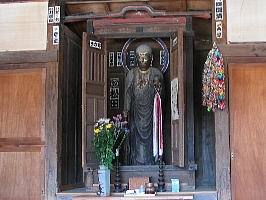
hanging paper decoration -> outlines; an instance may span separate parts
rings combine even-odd
[[[202,86],[203,84],[202,91],[202,104],[203,106],[207,106],[207,110],[209,111],[213,111],[213,112],[218,108],[222,110],[225,108],[225,95],[224,70],[222,54],[219,52],[218,48],[214,42],[212,49],[209,52],[206,60],[204,64],[204,67],[202,77]]]

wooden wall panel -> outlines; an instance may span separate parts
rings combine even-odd
[[[256,0],[256,4],[252,1],[235,0],[233,1],[227,1],[227,26],[228,42],[261,42],[266,41],[266,34],[265,36],[266,28],[266,22],[264,12],[265,14],[266,0]],[[264,17],[261,16],[264,15]]]
[[[168,12],[185,11],[186,11],[186,1],[184,0],[170,0],[166,1],[149,1],[148,4],[156,10],[167,10]]]
[[[202,73],[203,67],[207,57],[208,51],[195,51],[194,64],[194,102],[195,134],[195,163],[197,164],[196,179],[196,185],[202,185],[215,186],[215,142],[214,113],[207,111],[206,107],[202,106]]]
[[[76,1],[78,2],[73,3],[73,2],[70,3],[66,2],[66,11],[67,15],[75,14],[78,13],[82,13],[86,12],[91,11],[95,14],[104,14],[110,11],[108,8],[106,3],[96,3],[96,1],[92,2],[87,1],[87,2],[84,1],[80,3],[80,2]],[[77,6],[78,5],[80,6]]]
[[[0,109],[2,114],[0,116],[0,137],[4,138],[25,137],[41,137],[41,133],[42,103],[42,92],[43,88],[42,77],[42,68],[37,70],[22,70],[6,71],[6,73],[2,71],[0,75],[1,95],[1,100]]]
[[[212,8],[213,0],[186,0],[187,2],[187,9],[192,10],[210,10],[208,11],[212,10]]]
[[[44,153],[45,139],[44,135],[45,121],[45,102],[44,98],[45,94],[45,69],[39,68],[36,69],[4,70],[0,71],[0,95],[1,99],[0,110],[0,167],[0,182],[5,184],[0,184],[0,195],[1,199],[16,199],[20,200],[27,199],[44,199],[44,179],[45,175],[44,170]]]
[[[81,40],[68,29],[69,28],[64,27],[65,31],[64,38],[64,49],[63,47],[64,66],[60,75],[60,80],[64,87],[60,88],[62,99],[62,121],[59,123],[62,123],[62,135],[59,140],[63,142],[59,147],[62,151],[60,165],[64,167],[61,168],[61,180],[60,187],[64,189],[65,185],[71,186],[83,182],[83,177],[81,159],[81,137],[82,139],[81,132],[81,54],[82,56],[81,47]]]
[[[42,199],[42,194],[44,187],[44,173],[43,168],[44,164],[43,157],[43,152],[0,152],[0,182],[1,180],[0,189],[0,196],[2,200],[12,199],[21,200],[26,200],[24,199],[31,200]]]
[[[32,50],[46,50],[47,34],[47,24],[48,6],[48,2],[25,2],[23,3],[0,4],[0,14],[1,12],[0,29],[0,51],[9,51]]]
[[[264,166],[266,165],[266,152],[265,148],[266,138],[265,126],[266,112],[266,88],[265,84],[266,68],[266,63],[256,63],[242,64],[229,64],[229,76],[230,88],[229,92],[230,104],[230,142],[231,155],[231,165],[232,197],[233,200],[246,199],[264,199],[266,195],[265,186],[266,188],[266,170]],[[247,184],[249,189],[246,188]]]
[[[195,36],[195,40],[203,42],[204,40],[206,41],[205,44],[208,40],[209,43],[212,43],[212,21],[213,20],[209,19],[194,18],[192,19],[193,23],[193,29]]]

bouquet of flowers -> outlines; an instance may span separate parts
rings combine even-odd
[[[100,159],[100,165],[104,165],[111,169],[113,168],[112,161],[113,161],[115,157],[115,153],[116,149],[120,149],[126,137],[129,132],[129,130],[127,127],[127,121],[123,121],[122,119],[122,115],[118,114],[117,116],[113,116],[113,121],[108,118],[100,118],[96,123],[94,126],[94,136],[92,140],[93,146],[94,144],[93,150],[96,150],[96,156],[101,158]]]

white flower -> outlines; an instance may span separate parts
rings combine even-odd
[[[108,124],[110,120],[110,118],[99,118],[98,123],[103,124],[103,123]]]

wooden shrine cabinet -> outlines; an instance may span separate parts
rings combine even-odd
[[[144,42],[149,44],[153,50],[153,66],[165,70],[164,77],[166,88],[166,97],[164,122],[163,126],[165,147],[164,152],[164,176],[165,186],[167,190],[171,182],[171,178],[179,178],[181,183],[181,190],[191,190],[195,189],[195,171],[197,167],[194,156],[194,138],[193,85],[193,41],[192,18],[194,14],[196,17],[209,18],[210,16],[206,14],[193,13],[192,15],[181,13],[169,13],[153,10],[149,5],[132,5],[124,7],[118,12],[108,14],[108,16],[84,15],[82,17],[87,20],[87,33],[83,33],[82,66],[82,99],[83,165],[84,171],[96,169],[99,163],[92,148],[91,140],[94,133],[93,129],[95,121],[101,117],[111,117],[123,111],[124,83],[126,74],[125,68],[134,67],[134,51],[137,46]],[[157,165],[149,166],[127,166],[126,153],[122,153],[119,160],[122,164],[120,170],[121,182],[127,184],[129,178],[139,176],[141,170],[142,176],[149,176],[152,182],[157,182],[159,169]],[[171,81],[178,79],[178,87],[177,96],[172,100],[176,101],[179,117],[174,119],[171,116]],[[114,87],[118,92],[116,99],[112,99],[110,92]],[[114,183],[114,172],[111,178],[111,183]],[[97,174],[95,174],[94,180],[97,180]]]

